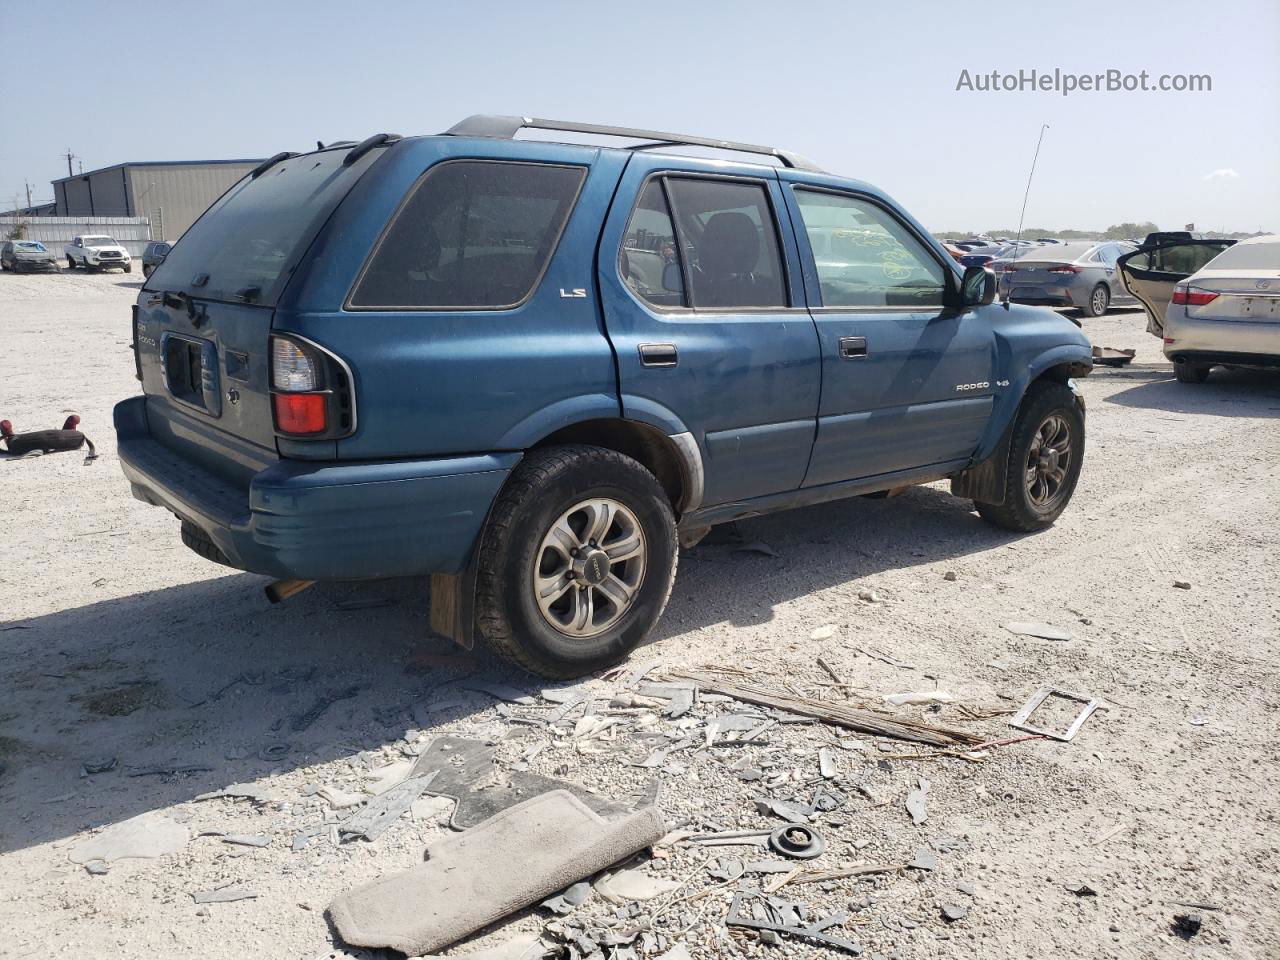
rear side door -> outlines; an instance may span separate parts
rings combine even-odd
[[[795,239],[788,228],[776,175],[760,167],[637,155],[628,164],[602,235],[598,275],[608,333],[615,350],[624,416],[656,424],[669,433],[690,432],[704,460],[704,506],[797,489],[802,483],[813,441],[819,394],[820,363],[817,337],[797,278]]]
[[[1228,247],[1234,244],[1234,240],[1190,240],[1151,248],[1144,248],[1122,256],[1117,261],[1117,269],[1125,289],[1143,305],[1148,317],[1147,331],[1156,337],[1163,337],[1165,314],[1177,284],[1197,271]]]
[[[985,308],[958,309],[943,305],[950,285],[955,283],[954,269],[915,226],[881,198],[845,188],[830,188],[789,181],[796,175],[780,171],[805,269],[805,287],[821,345],[823,372],[817,438],[804,486],[813,486],[968,459],[976,448],[989,418],[993,400],[993,334]]]

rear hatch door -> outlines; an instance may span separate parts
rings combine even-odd
[[[374,149],[348,164],[349,147],[278,159],[233,186],[183,235],[145,283],[136,307],[135,326],[138,371],[147,399],[148,425],[155,439],[198,460],[211,469],[230,478],[252,473],[277,454],[271,403],[269,341],[275,305],[320,229],[353,185],[386,150]]]

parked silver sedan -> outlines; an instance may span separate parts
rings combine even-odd
[[[1133,250],[1133,245],[1122,241],[1076,242],[1048,244],[1027,249],[991,264],[997,275],[999,295],[1017,303],[1037,304],[1055,307],[1075,307],[1091,317],[1102,316],[1112,304],[1138,305],[1121,283],[1115,265],[1117,258]]]

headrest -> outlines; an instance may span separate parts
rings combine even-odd
[[[715,213],[707,222],[699,247],[699,264],[704,273],[714,276],[720,276],[749,273],[755,270],[759,258],[760,248],[759,231],[754,221],[745,213],[733,211]]]

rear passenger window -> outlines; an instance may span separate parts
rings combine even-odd
[[[824,307],[862,307],[905,306],[925,308],[941,307],[946,282],[943,268],[929,251],[899,221],[877,205],[854,197],[808,190],[797,190],[795,195],[813,253]]]
[[[683,280],[671,216],[661,180],[651,179],[642,192],[626,229],[619,258],[619,270],[626,283],[640,298],[659,306],[686,306]]]
[[[669,178],[667,183],[682,248],[693,308],[755,308],[788,306],[776,227],[764,185],[708,179]]]
[[[449,161],[435,167],[417,184],[379,243],[349,302],[353,308],[428,309],[491,309],[517,306],[530,295],[550,260],[585,176],[584,168],[498,161]]]

